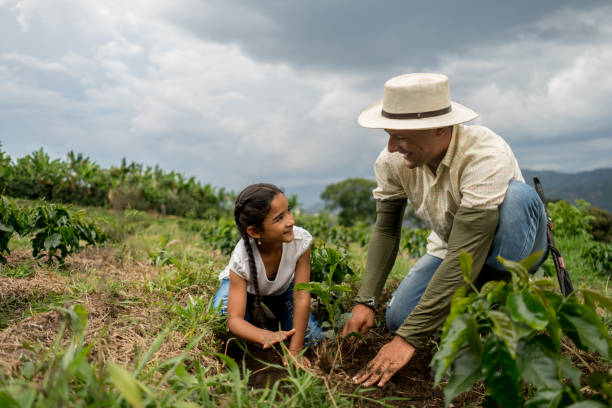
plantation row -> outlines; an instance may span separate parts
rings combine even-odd
[[[203,185],[193,177],[185,178],[182,174],[172,171],[167,173],[157,166],[152,167],[132,162],[128,164],[125,157],[119,167],[103,168],[83,155],[69,152],[65,161],[58,159],[53,160],[41,149],[14,161],[0,149],[0,192],[11,197],[33,199],[44,199],[55,202],[72,203],[89,206],[103,206],[122,210],[128,208],[143,210],[153,210],[160,213],[195,218],[215,217],[230,210],[233,197],[223,189],[218,190],[207,184]]]

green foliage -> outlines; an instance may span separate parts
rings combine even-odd
[[[592,228],[590,222],[594,217],[588,214],[588,209],[591,205],[583,200],[576,200],[574,206],[569,204],[563,200],[556,202],[548,202],[547,209],[553,223],[555,236],[588,236]]]
[[[86,217],[84,211],[73,211],[60,204],[50,204],[44,203],[36,206],[32,209],[16,207],[14,203],[4,196],[0,196],[0,260],[6,262],[4,255],[9,253],[8,244],[14,232],[22,236],[31,235],[31,243],[34,257],[38,259],[46,255],[50,263],[55,258],[62,264],[68,255],[81,249],[82,245],[81,241],[93,245],[102,242],[107,238],[94,221]]]
[[[612,243],[612,214],[606,210],[596,207],[589,207],[587,210],[589,215],[593,217],[590,222],[592,228],[591,233],[595,240],[610,243]]]
[[[337,183],[328,185],[320,196],[324,201],[327,209],[332,210],[339,210],[339,220],[341,225],[349,226],[353,225],[356,221],[363,221],[371,223],[374,219],[376,212],[376,206],[375,201],[372,195],[372,190],[377,186],[375,181],[359,178],[352,178]]]
[[[484,381],[487,391],[487,399],[502,407],[523,407],[523,398],[531,396],[524,406],[566,406],[584,401],[609,405],[612,399],[608,387],[595,386],[596,395],[586,395],[581,392],[580,370],[573,366],[570,360],[561,354],[561,336],[566,335],[582,350],[599,353],[602,358],[610,360],[612,345],[605,326],[595,311],[596,304],[612,311],[612,302],[600,293],[585,289],[581,290],[584,302],[574,295],[563,298],[548,280],[531,281],[528,271],[541,254],[537,253],[518,263],[499,258],[505,268],[513,274],[511,282],[487,282],[479,292],[472,285],[473,291],[467,294],[467,287],[458,290],[452,301],[450,314],[444,326],[439,349],[431,362],[436,371],[436,385],[440,382],[443,374],[450,368],[450,377],[444,391],[447,405],[462,392],[468,390],[475,381]],[[462,252],[461,257],[462,272],[468,283],[471,272],[471,255]],[[603,384],[598,379],[608,373],[599,373],[593,384]],[[535,394],[524,393],[523,388],[535,390]]]
[[[216,190],[208,184],[202,185],[193,178],[186,178],[181,174],[173,171],[165,172],[158,167],[147,167],[133,162],[128,164],[124,157],[120,166],[104,169],[80,153],[68,152],[66,160],[52,159],[41,149],[19,159],[14,163],[0,149],[0,191],[9,196],[32,199],[43,199],[54,202],[69,203],[91,206],[108,206],[121,210],[129,208],[141,210],[154,210],[160,213],[196,218],[208,218],[228,213],[232,196],[223,189]]]
[[[329,213],[325,212],[314,215],[301,212],[295,214],[295,223],[310,232],[314,238],[339,246],[347,247],[350,243],[354,242],[359,243],[362,247],[368,243],[372,228],[372,225],[362,221],[357,221],[350,227],[338,224],[336,220]]]
[[[588,262],[592,268],[600,274],[609,276],[612,275],[612,247],[610,244],[599,242],[594,242],[584,250],[582,256]]]
[[[414,258],[420,258],[426,253],[427,239],[431,231],[425,229],[403,228],[402,231],[400,244],[400,248],[408,251],[409,255]]]
[[[347,252],[343,247],[335,248],[328,246],[322,240],[313,244],[311,250],[311,280],[317,282],[322,282],[329,281],[336,284],[343,282],[346,276],[355,274],[349,263]]]
[[[241,237],[233,218],[227,217],[222,217],[215,221],[211,221],[205,224],[200,233],[203,239],[216,249],[220,250],[222,254],[226,255],[230,254]]]
[[[21,235],[25,233],[28,221],[27,218],[27,214],[23,212],[9,199],[3,196],[0,196],[0,261],[6,262],[5,255],[10,253],[8,245],[14,233]]]
[[[84,211],[72,211],[61,204],[43,204],[34,208],[30,216],[31,222],[29,230],[33,235],[31,240],[34,257],[38,259],[47,256],[50,263],[55,257],[62,265],[68,255],[81,249],[81,241],[91,245],[102,242],[107,239],[96,224],[85,216]]]

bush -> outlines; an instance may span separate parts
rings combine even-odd
[[[580,290],[584,302],[573,294],[564,299],[549,280],[531,281],[528,271],[541,254],[537,253],[519,263],[498,259],[512,275],[511,282],[487,282],[480,291],[472,286],[473,291],[467,295],[467,287],[460,288],[453,297],[449,316],[444,326],[439,349],[431,362],[436,372],[435,385],[439,384],[444,373],[450,368],[450,376],[444,390],[447,405],[462,392],[468,390],[475,381],[484,381],[487,392],[485,406],[523,407],[525,397],[531,397],[525,406],[536,407],[569,406],[580,401],[590,400],[590,405],[584,403],[578,406],[610,406],[612,391],[609,387],[610,373],[598,372],[590,374],[586,381],[592,388],[591,392],[583,394],[580,371],[569,358],[561,353],[561,336],[566,335],[581,350],[599,353],[603,359],[610,360],[612,345],[606,327],[596,312],[596,303],[612,312],[612,303],[609,298],[597,292],[585,289]],[[463,276],[470,285],[472,257],[462,252],[460,259]]]
[[[587,210],[589,215],[593,217],[590,222],[592,228],[591,233],[595,240],[610,243],[612,243],[612,214],[607,211],[597,207],[591,207]]]
[[[589,203],[583,200],[576,200],[574,207],[563,200],[555,202],[548,202],[547,209],[552,220],[554,228],[554,235],[571,237],[585,236],[589,234],[592,228],[590,223],[594,217],[588,214]]]

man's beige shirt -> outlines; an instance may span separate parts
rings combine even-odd
[[[454,217],[459,207],[484,209],[497,208],[502,202],[511,179],[524,181],[516,159],[508,144],[499,136],[486,127],[478,126],[454,125],[449,147],[435,174],[425,165],[409,170],[402,154],[389,152],[386,148],[381,152],[375,163],[375,170],[378,186],[373,192],[374,198],[378,200],[386,200],[406,198],[413,204],[416,214],[430,226],[432,231],[428,238],[427,252],[431,255],[441,258],[445,257],[447,250],[447,242],[452,226]]]

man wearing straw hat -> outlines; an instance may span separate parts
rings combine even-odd
[[[473,256],[472,279],[478,286],[487,280],[505,278],[507,274],[496,258],[500,254],[503,258],[518,261],[537,251],[545,251],[535,268],[545,260],[547,246],[545,209],[536,192],[525,183],[513,152],[504,140],[486,127],[462,125],[478,115],[466,107],[451,101],[448,78],[440,74],[416,73],[394,77],[385,83],[383,99],[367,108],[359,117],[358,122],[363,127],[383,130],[389,135],[388,143],[375,162],[377,188],[372,192],[378,204],[376,225],[370,241],[364,276],[352,310],[352,316],[343,328],[343,337],[355,331],[365,335],[373,325],[379,298],[398,251],[403,216],[407,200],[414,206],[416,214],[433,229],[428,238],[427,253],[416,262],[394,293],[386,308],[386,323],[388,330],[395,334],[393,340],[383,346],[374,359],[352,379],[356,383],[383,386],[392,376],[409,362],[418,347],[423,345],[427,337],[436,333],[447,317],[454,292],[465,283],[460,271],[459,256],[463,250]]]

